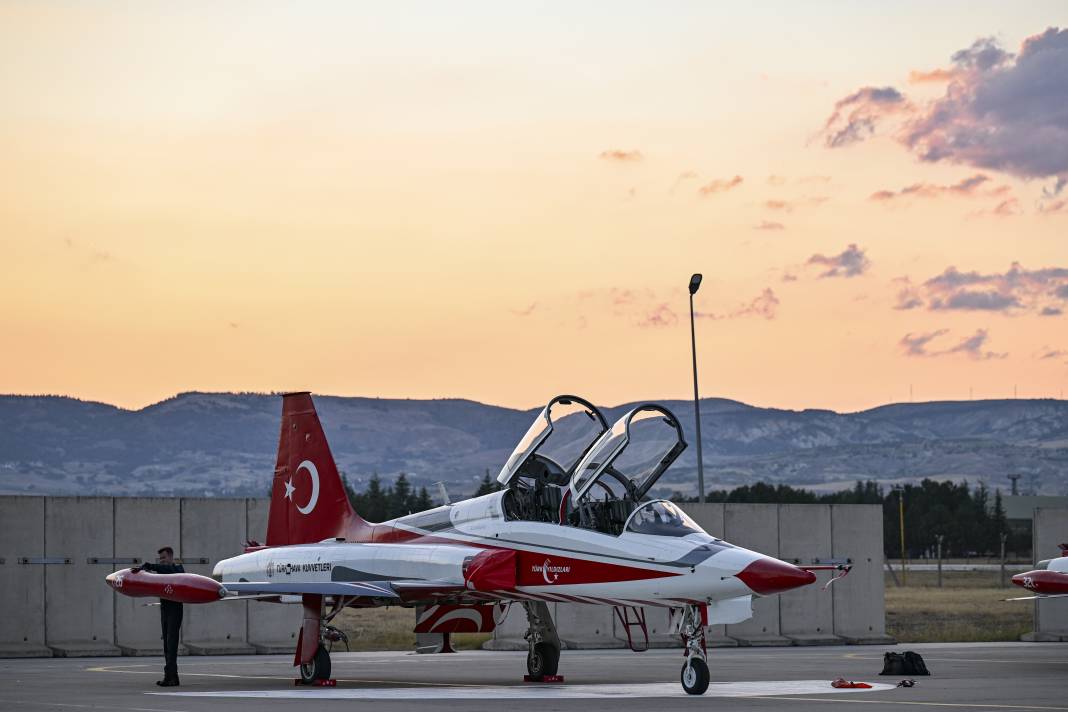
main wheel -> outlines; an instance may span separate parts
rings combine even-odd
[[[315,680],[324,679],[330,679],[331,669],[331,663],[329,653],[323,645],[320,645],[311,661],[300,665],[301,684],[309,685],[313,684]]]
[[[681,684],[686,693],[693,695],[700,695],[704,694],[708,687],[710,680],[710,674],[706,663],[699,658],[694,657],[689,659],[683,667],[681,671]]]
[[[542,642],[534,645],[528,653],[527,664],[528,674],[533,680],[540,681],[547,676],[552,676],[557,674],[560,653],[559,649],[548,643]]]

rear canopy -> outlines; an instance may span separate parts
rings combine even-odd
[[[626,491],[616,496],[628,496],[636,502],[640,500],[687,446],[678,420],[669,410],[657,404],[647,403],[633,409],[617,420],[610,430],[604,432],[576,466],[570,482],[571,498],[576,502],[607,475],[623,486]]]

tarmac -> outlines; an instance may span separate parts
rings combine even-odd
[[[1068,710],[1068,643],[911,644],[907,645],[713,649],[709,655],[712,683],[704,697],[686,696],[678,682],[682,661],[680,650],[652,650],[639,654],[622,651],[563,651],[560,664],[564,684],[522,683],[526,653],[477,651],[421,656],[405,652],[333,653],[332,662],[336,688],[295,687],[291,656],[183,657],[178,661],[182,684],[179,688],[158,688],[163,660],[152,658],[68,658],[0,660],[0,710],[128,710],[134,712],[193,712],[203,710],[279,710],[346,709],[406,710],[416,708],[463,711],[576,710],[720,709],[783,712],[852,708],[876,712],[899,710]],[[932,675],[918,678],[914,688],[894,687],[901,678],[879,676],[885,650],[920,652]],[[839,677],[873,684],[872,690],[837,690],[829,683]]]

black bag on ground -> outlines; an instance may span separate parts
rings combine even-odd
[[[888,652],[884,654],[884,667],[880,675],[891,676],[929,676],[930,674],[921,656],[911,651],[900,653]]]
[[[910,651],[904,652],[906,675],[929,676],[930,674],[922,657],[917,653]]]

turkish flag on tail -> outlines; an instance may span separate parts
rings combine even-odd
[[[273,481],[266,544],[270,546],[311,543],[337,537],[355,540],[367,524],[351,508],[310,394],[303,392],[283,395],[282,417],[277,460]]]

